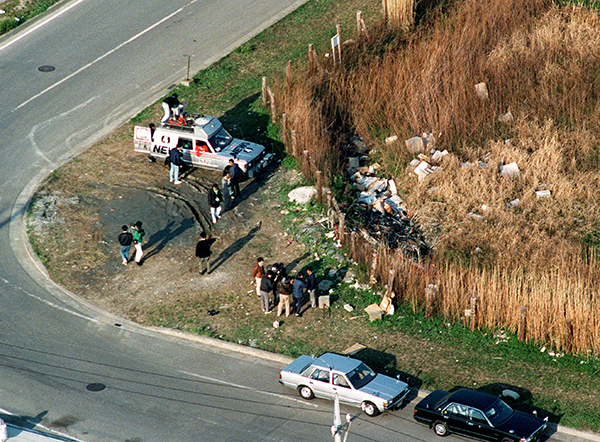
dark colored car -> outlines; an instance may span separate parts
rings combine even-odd
[[[450,433],[454,433],[482,440],[498,442],[530,442],[539,441],[547,429],[547,418],[543,419],[513,409],[498,397],[471,389],[460,389],[451,393],[439,390],[434,391],[416,405],[414,412],[414,419],[419,422],[427,424],[432,427],[437,435],[444,436]]]

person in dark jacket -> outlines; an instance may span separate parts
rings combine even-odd
[[[221,202],[223,201],[223,197],[221,192],[216,182],[209,191],[208,196],[208,200],[210,208],[213,224],[217,224],[217,219],[221,218]]]
[[[306,272],[307,273],[306,284],[307,284],[306,289],[309,294],[311,304],[311,308],[317,308],[316,289],[316,278],[311,267],[307,267]]]
[[[200,239],[196,246],[196,255],[199,259],[199,273],[203,274],[207,271],[210,275],[210,257],[212,253],[211,248],[212,245],[216,240],[207,236],[206,232],[202,231],[200,235]]]
[[[123,224],[122,228],[122,232],[118,235],[118,240],[120,244],[120,252],[123,262],[122,260],[123,265],[127,265],[129,258],[130,251],[131,245],[133,241],[133,236],[128,230],[128,226]]]
[[[183,163],[182,161],[183,155],[181,146],[176,146],[175,148],[171,149],[169,153],[170,169],[170,181],[177,185],[182,183],[179,180],[179,168]]]
[[[184,106],[179,102],[178,95],[175,93],[168,97],[163,100],[162,105],[164,111],[164,115],[161,121],[162,126],[169,121],[173,117],[177,120],[181,114],[181,112]]]
[[[307,286],[302,273],[299,273],[293,280],[292,286],[293,302],[292,308],[294,312],[295,316],[300,316],[302,306],[303,302],[304,290]]]
[[[266,314],[271,313],[269,299],[269,294],[273,289],[273,284],[274,274],[270,269],[265,276],[261,280],[260,290],[262,311]]]
[[[230,181],[230,185],[233,191],[232,199],[239,197],[240,192],[239,183],[242,178],[242,172],[239,166],[235,163],[234,159],[229,159],[229,171],[228,173]]]
[[[277,289],[279,301],[278,303],[277,314],[278,318],[281,314],[284,307],[286,311],[286,317],[289,317],[290,313],[290,298],[292,291],[291,279],[284,275],[277,283]]]

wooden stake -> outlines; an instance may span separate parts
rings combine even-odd
[[[342,40],[341,31],[341,27],[338,23],[338,25],[336,25],[336,31],[339,37],[339,43],[338,48],[339,60],[340,64],[342,60]]]
[[[430,318],[432,315],[433,309],[434,289],[434,285],[430,283],[426,289],[425,295],[426,299],[426,315],[425,313],[426,318]]]
[[[345,242],[345,215],[342,213],[340,213],[339,216],[338,238],[339,239],[342,246]]]
[[[268,88],[269,98],[270,96],[271,112],[271,121],[272,123],[276,123],[277,119],[277,113],[275,95],[271,90],[272,89]]]
[[[378,253],[377,249],[376,248],[373,252],[370,273],[370,284],[371,286],[377,283],[376,275]]]
[[[388,284],[386,292],[386,296],[388,296],[389,297],[393,291],[393,287],[395,276],[395,271],[396,270],[393,269],[389,270],[388,283]]]
[[[288,136],[288,121],[287,114],[283,112],[282,117],[282,140],[285,146],[288,142],[289,141]]]
[[[305,176],[305,178],[308,178],[310,174],[310,158],[309,151],[304,149],[303,154],[303,168]]]
[[[520,309],[520,316],[518,330],[518,340],[523,342],[524,340],[525,342],[526,334],[526,327],[527,307],[525,306],[521,306]]]
[[[470,328],[472,332],[473,331],[475,330],[477,314],[477,298],[473,296],[470,298],[471,316]]]
[[[565,347],[565,351],[568,353],[572,353],[573,349],[573,327],[572,320],[570,319],[566,319],[566,332]]]
[[[357,232],[353,231],[351,233],[351,257],[354,262],[357,262],[357,249],[356,244],[357,240],[356,237],[356,233]]]
[[[295,158],[297,158],[297,135],[296,130],[292,130],[291,132],[292,142],[292,156]]]
[[[262,78],[262,101],[263,107],[266,107],[268,102],[267,85],[267,78],[268,77],[264,76]]]
[[[388,23],[388,13],[387,0],[382,0],[382,15],[383,23],[386,24]]]
[[[291,60],[288,60],[286,66],[286,86],[288,90],[288,93],[291,88],[292,79],[291,70]]]
[[[309,74],[314,75],[316,68],[316,61],[315,63],[316,56],[313,44],[309,44],[308,50],[309,54],[308,53],[309,59]]]
[[[323,198],[322,191],[323,193],[322,180],[322,172],[319,170],[316,171],[317,191],[317,202],[321,203]]]

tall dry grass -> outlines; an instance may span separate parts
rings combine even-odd
[[[599,236],[600,104],[600,24],[597,12],[583,7],[557,7],[547,0],[464,0],[448,13],[411,32],[392,33],[387,27],[370,28],[368,36],[344,47],[344,64],[335,66],[324,61],[318,73],[310,76],[305,68],[296,69],[292,87],[286,90],[285,110],[297,131],[299,144],[309,151],[321,170],[339,171],[340,159],[350,135],[359,135],[378,152],[378,159],[394,176],[408,205],[436,246],[436,275],[402,268],[402,260],[388,256],[386,263],[393,262],[399,269],[395,290],[416,308],[423,305],[426,285],[433,281],[441,287],[437,304],[442,314],[459,320],[475,292],[479,302],[478,326],[505,327],[517,331],[520,306],[527,306],[527,339],[565,347],[566,319],[573,320],[573,351],[600,354],[600,325],[598,261],[588,240]],[[438,133],[437,148],[449,150],[441,171],[419,183],[407,163],[412,159],[402,142],[385,146],[383,138],[396,134],[402,140],[426,131]],[[499,174],[499,165],[517,162],[521,175],[511,178]],[[484,80],[489,88],[489,99],[480,100],[473,86]],[[516,117],[513,122],[499,123],[497,117],[509,111]],[[550,190],[551,197],[537,198],[535,191]],[[385,281],[387,270],[380,264],[379,275]],[[507,207],[509,202],[519,199],[517,207]]]

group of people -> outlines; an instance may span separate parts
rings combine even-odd
[[[288,276],[286,269],[283,263],[273,265],[270,269],[266,270],[264,263],[264,258],[259,257],[253,269],[252,275],[256,286],[256,293],[260,298],[262,311],[266,314],[270,314],[273,307],[277,306],[277,315],[279,318],[285,308],[286,317],[290,317],[291,311],[296,316],[301,316],[305,292],[308,293],[312,308],[317,308],[316,291],[316,278],[311,267],[306,267],[306,278],[301,271],[295,276]]]
[[[131,224],[131,233],[127,225],[122,225],[122,230],[118,237],[118,241],[120,245],[120,252],[122,259],[122,264],[127,265],[130,261],[130,255],[131,245],[134,244],[135,251],[134,260],[137,265],[142,265],[143,249],[142,244],[145,234],[141,221],[137,221],[136,223]]]

